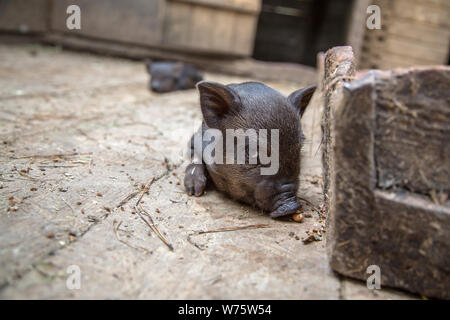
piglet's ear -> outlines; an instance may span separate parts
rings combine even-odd
[[[197,84],[197,87],[200,93],[200,100],[201,108],[204,120],[208,127],[217,129],[221,129],[222,120],[228,115],[237,111],[241,104],[239,95],[232,89],[224,85],[218,83],[202,81]]]
[[[296,91],[289,95],[288,100],[296,107],[300,114],[300,116],[302,116],[311,99],[312,96],[316,89],[316,85],[314,85]]]

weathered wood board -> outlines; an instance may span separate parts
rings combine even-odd
[[[253,45],[260,6],[260,1],[236,0],[221,1],[213,0],[167,0],[166,5],[164,24],[163,39],[162,44],[166,47],[177,49],[218,54],[226,54],[250,56],[253,51]]]
[[[132,0],[128,1],[116,0],[98,0],[94,1],[84,0],[59,0],[57,1],[52,1],[52,18],[51,26],[53,30],[63,32],[67,34],[73,34],[108,40],[146,45],[152,45],[160,43],[162,34],[162,28],[164,16],[165,0]],[[66,23],[68,16],[66,12],[68,6],[73,4],[78,5],[81,11],[81,30],[68,30]]]
[[[432,190],[450,193],[450,69],[446,69],[426,69],[409,71],[377,73],[375,88],[377,97],[376,104],[375,159],[377,166],[377,187],[384,189],[401,188],[427,195]]]
[[[205,5],[217,8],[228,10],[236,10],[242,12],[246,12],[253,13],[258,12],[261,8],[261,0],[167,0],[172,1],[188,3],[194,5]]]
[[[0,30],[18,32],[25,33],[23,34],[31,33],[44,32],[48,30],[50,0],[36,0],[32,1],[22,0],[0,0]]]
[[[333,114],[330,118],[331,144],[326,145],[328,154],[325,179],[330,191],[326,196],[329,200],[329,231],[327,243],[331,266],[336,271],[344,275],[366,281],[369,276],[366,269],[372,264],[381,268],[381,285],[402,288],[425,296],[450,299],[450,203],[448,196],[450,185],[450,67],[443,67],[398,70],[387,72],[371,71],[361,78],[346,84],[328,88],[327,95],[336,99],[326,101]],[[325,83],[332,81],[339,69],[338,60],[348,56],[347,52],[335,48],[325,55]]]
[[[398,67],[404,67],[447,64],[449,56],[450,40],[450,2],[438,0],[411,1],[403,0],[390,1],[386,0],[375,0],[372,4],[379,5],[381,13],[381,29],[365,30],[361,59],[359,66],[363,68],[391,69]]]
[[[75,35],[95,39],[132,44],[175,51],[193,52],[207,54],[242,56],[250,56],[253,51],[253,45],[258,15],[260,8],[260,1],[240,0],[219,1],[215,0],[132,0],[128,1],[114,0],[100,0],[96,1],[82,0],[62,0],[52,2],[53,6],[51,21],[52,30],[68,35]],[[81,8],[82,23],[81,30],[69,30],[66,25],[67,16],[66,9],[70,4],[76,4]]]

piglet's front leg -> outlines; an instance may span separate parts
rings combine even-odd
[[[207,184],[208,176],[207,170],[205,165],[201,159],[202,158],[197,155],[202,152],[203,148],[203,143],[201,139],[204,128],[203,123],[202,126],[194,135],[191,139],[190,144],[190,152],[192,164],[191,162],[186,168],[185,173],[184,184],[188,195],[193,196],[191,195],[200,196],[203,194]],[[196,149],[195,145],[196,141],[199,141]]]
[[[200,196],[203,194],[206,187],[207,181],[207,175],[206,168],[204,164],[198,164],[192,163],[187,166],[185,173],[184,184],[188,195],[193,196],[191,195]]]

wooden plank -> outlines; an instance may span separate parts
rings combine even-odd
[[[233,45],[234,51],[239,52],[242,54],[248,53],[250,56],[253,51],[254,41],[255,33],[256,35],[257,20],[250,17],[241,13],[236,13],[234,19],[234,38]]]
[[[450,5],[439,0],[431,0],[424,2],[399,0],[395,1],[378,0],[374,2],[381,7],[382,25],[382,30],[366,30],[364,40],[361,67],[366,68],[374,66],[385,69],[396,67],[403,67],[415,65],[424,65],[447,64],[449,55],[450,39]]]
[[[387,21],[382,19],[383,23],[382,29],[366,30],[364,37],[365,44],[372,41],[376,42],[381,41],[390,36],[419,42],[424,45],[431,45],[434,47],[438,47],[443,48],[448,41],[450,34],[450,28],[445,28],[399,17]]]
[[[398,36],[385,35],[384,41],[372,44],[371,51],[378,51],[381,55],[385,55],[387,52],[426,61],[435,64],[443,64],[447,62],[448,56],[448,46],[434,46],[423,44],[418,41],[412,41],[407,38],[402,38]],[[449,42],[444,40],[443,42]]]
[[[390,192],[377,190],[373,193],[375,197],[374,208],[368,221],[374,221],[373,227],[366,236],[371,248],[371,254],[367,258],[367,264],[379,265],[381,271],[381,286],[399,287],[428,296],[446,299],[450,298],[450,257],[449,253],[450,215],[450,207],[435,204],[425,197],[410,192]],[[366,279],[368,274],[351,275]]]
[[[422,59],[414,58],[385,51],[384,53],[380,54],[376,52],[368,53],[363,53],[361,60],[361,68],[366,69],[375,69],[390,70],[396,68],[407,68],[415,66],[431,66],[436,65],[436,63]]]
[[[241,12],[249,13],[258,14],[261,8],[261,0],[170,0],[170,1],[187,3],[193,5],[198,5],[219,8],[219,9],[234,10]]]
[[[212,36],[210,39],[211,47],[215,48],[224,52],[227,52],[233,44],[234,36],[236,29],[234,26],[234,15],[225,14],[220,10],[215,10],[211,14],[215,26],[212,30]],[[244,52],[247,54],[251,51],[247,50]]]
[[[177,1],[167,1],[166,16],[164,26],[163,44],[167,48],[171,48],[177,50],[188,50],[192,52],[197,52],[213,54],[229,55],[250,56],[253,51],[253,45],[257,21],[257,17],[244,11],[237,10],[229,11],[217,6],[206,5],[195,2]]]
[[[49,12],[50,0],[37,0],[33,1],[21,0],[0,0],[0,30],[13,31],[24,33],[43,32],[48,30]]]
[[[426,37],[426,33],[432,30],[427,29],[423,29],[422,34],[414,35],[414,31],[407,35],[394,35],[389,32],[382,30],[368,32],[365,37],[362,53],[361,64],[361,68],[375,68],[389,69],[399,67],[409,67],[415,65],[431,65],[446,64],[448,60],[448,50],[450,43],[450,37],[443,37],[438,44],[437,39],[434,43],[420,40],[419,35]],[[434,37],[430,33],[429,37]]]
[[[437,26],[431,25],[424,23],[415,21],[413,22],[409,20],[401,18],[399,18],[394,21],[388,26],[386,28],[388,34],[399,36],[413,40],[420,40],[422,44],[431,43],[429,44],[437,45],[443,47],[449,42],[450,34],[450,28],[442,28]]]
[[[192,9],[191,16],[189,17],[189,21],[186,22],[190,24],[189,37],[189,41],[186,45],[193,48],[204,50],[212,49],[212,39],[214,26],[215,24],[212,18],[214,14],[214,9],[209,8],[201,6],[193,6]]]
[[[386,48],[382,43],[375,43],[371,45],[371,50],[363,52],[362,57],[362,62],[361,67],[367,68],[369,64],[379,65],[379,68],[387,69],[391,69],[401,67],[410,67],[416,65],[427,65],[429,66],[434,65],[445,64],[445,60],[440,62],[430,59],[426,56],[413,56],[408,52],[400,52],[400,54],[398,50],[391,50],[390,48]]]
[[[406,18],[423,23],[445,27],[450,27],[450,11],[447,6],[439,5],[433,5],[429,2],[418,2],[407,0],[395,0],[397,1],[392,1],[393,11],[387,13],[397,17]]]
[[[68,33],[87,36],[95,38],[102,39],[147,45],[152,45],[159,44],[161,40],[165,1],[163,0],[132,0],[128,1],[114,0],[98,0],[94,1],[86,0],[60,0],[53,1],[52,20],[52,29],[63,32]],[[80,6],[82,19],[81,24],[81,30],[68,30],[66,26],[67,13],[66,12],[67,7],[72,4]]]
[[[190,19],[192,11],[192,6],[188,4],[182,3],[175,3],[169,0],[166,5],[166,15],[164,21],[164,28],[162,40],[165,45],[176,44],[180,46],[189,46],[190,24]]]
[[[428,4],[442,6],[445,10],[445,8],[449,8],[450,10],[450,4],[448,0],[412,0],[415,1],[420,1]]]

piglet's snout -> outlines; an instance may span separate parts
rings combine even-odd
[[[266,211],[270,212],[271,217],[275,218],[292,214],[296,212],[302,207],[296,195],[297,187],[295,183],[289,183],[281,184],[276,181],[264,181],[259,183],[255,190],[255,199],[258,206]]]
[[[159,90],[160,88],[160,82],[158,80],[155,80],[151,81],[151,89],[155,90]]]
[[[271,218],[275,218],[293,214],[297,212],[301,207],[301,204],[295,195],[281,201],[278,201],[275,205],[276,208],[270,213]]]

